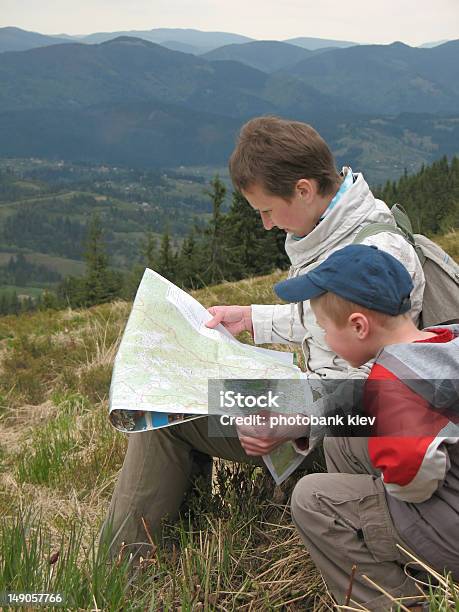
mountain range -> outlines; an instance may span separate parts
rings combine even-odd
[[[21,51],[39,47],[65,43],[69,40],[63,36],[61,37],[56,37],[48,35],[44,35],[39,33],[26,31],[15,27],[4,27],[0,29],[0,52],[9,51]]]
[[[253,42],[274,42],[272,41],[256,41],[249,37],[237,34],[224,32],[210,32],[193,29],[171,28],[157,28],[149,30],[132,30],[112,32],[98,32],[86,35],[70,35],[66,34],[46,35],[9,26],[0,28],[0,52],[26,50],[38,47],[69,42],[77,42],[91,44],[103,42],[122,36],[137,37],[151,42],[155,42],[170,49],[197,55],[207,53],[223,46],[236,45]],[[332,48],[344,48],[358,45],[359,43],[348,41],[310,37],[296,37],[275,42],[282,42],[314,51]],[[431,48],[449,42],[446,40],[422,43],[421,48]]]
[[[223,46],[236,45],[253,42],[273,42],[271,41],[256,41],[249,37],[227,32],[210,32],[193,29],[169,28],[159,28],[148,30],[135,30],[111,32],[99,32],[86,35],[70,35],[66,34],[46,35],[9,26],[0,28],[0,52],[9,51],[18,51],[67,42],[77,42],[91,44],[103,42],[122,36],[135,37],[160,44],[170,49],[197,55],[207,53]],[[281,41],[277,41],[304,48],[313,51],[334,48],[344,48],[357,45],[356,42],[308,37],[296,37]],[[449,41],[444,40],[424,43],[421,47],[434,47]]]
[[[388,45],[369,45],[336,50],[307,58],[292,66],[286,68],[287,72],[303,80],[324,94],[338,96],[350,103],[357,112],[388,114],[409,111],[415,112],[454,113],[459,110],[459,39],[433,48],[413,48],[399,42]]]
[[[313,51],[289,43],[276,41],[255,41],[247,43],[226,45],[201,55],[204,58],[208,60],[231,60],[238,61],[253,68],[267,72],[274,72],[296,64],[312,55]]]
[[[251,116],[272,113],[312,122],[330,140],[339,159],[371,165],[375,174],[394,173],[429,162],[439,154],[459,152],[459,41],[452,41],[433,48],[413,48],[401,43],[389,45],[362,45],[313,51],[278,41],[254,41],[228,45],[200,56],[169,49],[159,44],[134,37],[122,37],[96,44],[69,42],[18,52],[0,53],[0,156],[45,156],[142,166],[147,165],[165,166],[225,163],[240,124]]]
[[[160,28],[149,30],[136,30],[112,32],[99,32],[81,36],[72,36],[65,34],[50,36],[28,31],[15,27],[2,27],[0,31],[0,52],[27,50],[43,46],[73,42],[92,44],[104,42],[124,36],[134,37],[160,44],[166,48],[196,55],[204,54],[223,46],[242,44],[256,41],[249,37],[231,33],[221,32],[209,32],[192,29]],[[299,37],[283,41],[289,44],[312,50],[334,47],[345,47],[358,44],[351,42],[314,38]]]
[[[459,107],[459,39],[433,48],[416,49],[400,43],[388,45],[366,45],[312,52],[279,42],[258,42],[224,47],[225,53],[215,51],[200,57],[167,49],[158,44],[132,37],[120,37],[100,44],[68,43],[38,48],[22,52],[7,52],[0,54],[0,111],[45,108],[80,109],[91,105],[135,101],[154,101],[184,105],[202,111],[234,116],[247,116],[253,113],[274,112],[347,112],[375,114],[390,114],[408,112],[455,113]]]

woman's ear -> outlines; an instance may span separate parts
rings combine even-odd
[[[297,195],[308,200],[313,199],[315,192],[315,188],[313,181],[308,179],[299,179],[295,186],[295,190]]]
[[[368,337],[370,330],[370,324],[368,318],[362,313],[357,312],[350,315],[348,322],[351,326],[358,339],[362,340]]]

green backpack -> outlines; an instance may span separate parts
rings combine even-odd
[[[411,222],[406,212],[399,204],[395,204],[391,209],[396,226],[386,223],[373,223],[366,226],[357,233],[353,243],[360,243],[370,236],[383,232],[388,232],[401,235],[414,247],[422,266],[426,281],[423,299],[423,306],[419,324],[421,328],[444,323],[459,323],[459,265],[438,245],[423,235],[413,233]]]

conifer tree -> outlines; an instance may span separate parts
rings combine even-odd
[[[151,231],[147,231],[144,238],[140,244],[140,249],[141,263],[136,263],[129,272],[125,275],[122,294],[122,297],[126,299],[133,299],[140,283],[146,267],[156,271],[158,264],[158,260],[157,243],[156,239]]]
[[[203,285],[203,281],[200,275],[202,267],[202,258],[201,245],[196,239],[196,229],[193,229],[183,241],[177,261],[177,282],[184,288],[197,288]]]
[[[19,315],[21,308],[21,303],[15,290],[3,292],[2,302],[1,306],[3,310],[3,314],[10,314]]]
[[[3,290],[0,294],[0,315],[7,315],[8,313],[8,299],[7,292]]]
[[[86,305],[86,290],[85,277],[81,278],[72,276],[66,276],[57,288],[57,297],[59,302],[64,308],[69,307],[78,307]],[[37,301],[37,307],[39,310],[42,306],[42,299],[40,295]]]
[[[206,232],[206,256],[207,258],[206,267],[203,273],[203,278],[206,283],[213,284],[224,279],[225,275],[226,254],[223,225],[224,216],[221,209],[226,195],[226,188],[217,174],[211,182],[211,189],[205,193],[210,196],[212,203],[212,217]]]
[[[45,290],[42,294],[42,308],[46,310],[57,310],[59,307],[59,302],[57,297],[55,293]]]
[[[157,260],[158,256],[157,251],[157,243],[156,239],[151,231],[148,231],[146,234],[145,239],[142,245],[142,254],[144,258],[146,266],[151,269],[155,269],[157,264]]]
[[[89,224],[85,255],[86,267],[86,274],[84,280],[84,305],[89,306],[110,301],[119,296],[121,288],[121,279],[119,275],[109,270],[108,264],[109,262],[108,257],[103,239],[103,232],[99,216],[96,213],[92,218]]]
[[[234,192],[231,207],[224,220],[224,239],[227,255],[227,264],[225,270],[228,279],[235,280],[250,276],[266,274],[277,268],[282,268],[289,264],[284,249],[285,233],[275,228],[269,231],[265,230],[258,214],[239,192]]]
[[[162,236],[158,261],[157,268],[157,272],[172,282],[174,281],[177,274],[176,265],[176,258],[172,246],[170,236],[168,231],[165,231]]]
[[[458,163],[457,158],[453,158],[449,164],[447,157],[444,156],[428,167],[422,166],[418,173],[410,176],[405,173],[397,182],[387,182],[383,189],[379,192],[375,189],[375,194],[391,206],[395,203],[401,204],[406,210],[410,218],[415,232],[429,235],[433,235],[446,232],[458,226],[459,220],[459,174],[457,170]]]

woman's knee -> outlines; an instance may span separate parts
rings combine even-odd
[[[335,455],[339,451],[342,446],[342,437],[326,436],[323,441],[323,445],[324,451],[326,457]]]
[[[320,473],[306,475],[301,478],[296,485],[292,493],[291,500],[291,512],[294,522],[301,520],[301,523],[304,523],[304,517],[310,513],[319,511],[317,497],[316,493],[324,488],[324,484],[328,474]]]

